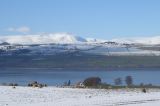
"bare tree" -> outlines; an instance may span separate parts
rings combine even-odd
[[[133,81],[132,76],[126,76],[125,81],[127,85],[128,86],[129,86],[133,85]]]
[[[122,79],[120,78],[116,78],[114,81],[115,85],[121,85],[122,83]]]

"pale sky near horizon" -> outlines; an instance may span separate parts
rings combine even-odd
[[[136,37],[155,36],[160,35],[160,0],[0,0],[0,35],[12,35],[19,34],[17,35],[44,33],[48,33],[67,32],[72,33],[78,36],[85,37],[102,38],[107,39],[127,37]]]

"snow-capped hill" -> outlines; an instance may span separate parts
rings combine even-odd
[[[49,34],[33,35],[25,35],[21,36],[23,35],[6,36],[0,36],[0,43],[7,42],[11,44],[42,44],[57,43],[72,43],[70,44],[74,43],[78,43],[87,42],[86,39],[76,36],[71,35],[73,34],[63,33],[56,33],[54,34]]]
[[[22,35],[4,36],[0,36],[0,44],[6,42],[10,44],[49,44],[53,43],[60,44],[68,44],[85,43],[94,44],[94,43],[98,44],[99,43],[112,42],[116,42],[118,44],[125,44],[123,43],[132,44],[136,44],[153,45],[160,44],[160,36],[150,37],[145,37],[129,38],[112,39],[110,40],[101,39],[89,38],[84,38],[77,36],[72,35],[74,34],[66,33],[56,33],[52,34],[48,34],[26,35]]]
[[[153,37],[143,37],[131,38],[127,38],[113,39],[112,41],[120,43],[124,43],[133,44],[140,44],[153,45],[160,44],[160,36],[155,36]]]
[[[160,55],[159,47],[160,47],[159,45],[154,45],[156,44],[160,44],[160,36],[149,38],[119,39],[109,40],[105,40],[90,38],[83,38],[76,36],[71,35],[73,34],[65,33],[56,33],[54,34],[48,34],[34,35],[30,35],[4,36],[0,36],[0,55],[39,55],[41,54],[46,55],[67,54],[74,54],[78,53],[102,55],[152,55]]]
[[[49,35],[52,39],[54,41],[58,43],[60,42],[65,43],[75,43],[82,42],[86,42],[86,39],[83,38],[78,36],[74,36],[70,34],[64,33],[60,33],[62,34],[54,34],[54,37],[53,35]]]

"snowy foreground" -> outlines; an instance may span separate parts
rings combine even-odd
[[[0,86],[0,106],[119,106],[123,105],[132,106],[160,106],[160,89],[150,89],[149,88],[148,93],[142,93],[140,89],[122,89],[116,90],[96,89],[80,89],[74,88],[76,89],[70,88],[58,88],[54,87],[40,88],[22,87],[18,87],[14,88],[6,86]]]

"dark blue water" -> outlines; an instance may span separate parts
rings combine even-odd
[[[133,77],[133,80],[134,84],[138,84],[142,83],[142,82],[146,84],[151,83],[155,85],[160,85],[160,69],[128,69],[110,70],[104,70],[100,69],[92,70],[80,70],[74,69],[76,70],[66,69],[0,69],[0,83],[6,83],[15,82],[19,84],[20,85],[26,85],[30,82],[34,81],[38,81],[42,83],[45,83],[49,85],[61,85],[69,80],[71,80],[72,83],[77,83],[75,82],[83,81],[85,78],[93,76],[97,76],[101,78],[103,83],[104,82],[107,83],[112,84],[114,83],[114,79],[120,77],[123,79],[123,83],[125,79],[125,77],[129,75]]]

